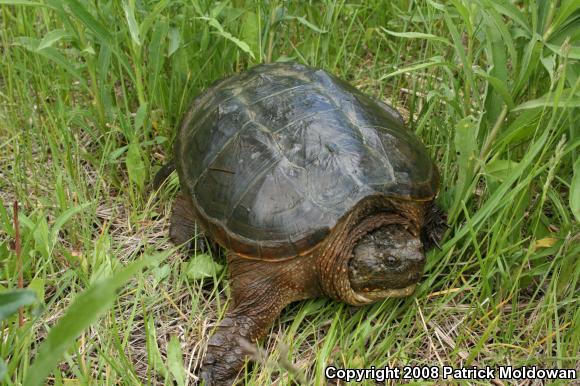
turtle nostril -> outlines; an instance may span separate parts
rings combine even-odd
[[[394,266],[398,265],[399,261],[400,260],[391,255],[388,255],[385,260],[387,265],[390,267],[394,267]]]

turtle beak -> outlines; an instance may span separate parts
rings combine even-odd
[[[416,284],[412,284],[404,288],[398,289],[389,289],[362,291],[356,293],[357,299],[362,303],[366,304],[371,303],[388,298],[395,298],[406,297],[412,295],[416,288]]]

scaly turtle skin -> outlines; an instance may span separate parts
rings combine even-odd
[[[178,245],[192,239],[198,224],[206,236],[228,250],[227,259],[233,302],[208,344],[202,367],[202,378],[210,385],[227,385],[234,382],[246,358],[242,340],[254,341],[263,336],[284,307],[294,301],[325,295],[355,305],[367,304],[384,298],[411,295],[421,275],[425,260],[424,251],[441,237],[445,217],[433,203],[439,184],[438,172],[425,147],[413,133],[407,130],[395,109],[362,93],[347,83],[323,71],[302,65],[277,63],[257,66],[242,74],[218,81],[196,98],[176,137],[174,159],[181,185],[181,192],[174,205],[170,230],[171,239]],[[160,173],[166,175],[171,166]]]

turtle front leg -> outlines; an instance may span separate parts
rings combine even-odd
[[[191,200],[184,191],[180,191],[173,204],[170,220],[170,224],[169,233],[171,241],[176,245],[180,245],[185,244],[190,251],[196,250],[203,253],[209,253],[214,257],[219,255],[219,247],[217,243],[210,238],[206,238],[205,234],[195,221],[196,215]],[[192,241],[197,234],[196,244],[194,245]]]
[[[321,293],[318,284],[315,267],[311,267],[313,259],[302,257],[280,262],[268,262],[241,258],[233,254],[228,254],[228,264],[233,302],[214,334],[210,339],[202,365],[201,376],[206,385],[216,386],[231,385],[235,382],[248,354],[245,343],[251,344],[263,337],[285,306],[294,301],[317,296]]]

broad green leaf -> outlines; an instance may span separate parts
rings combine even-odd
[[[460,207],[461,201],[465,201],[469,198],[470,194],[466,194],[468,188],[472,182],[474,171],[475,157],[477,146],[476,123],[472,117],[466,117],[458,122],[455,127],[455,133],[454,140],[455,150],[457,154],[457,178],[454,201],[450,214],[451,219],[455,216]]]
[[[140,105],[135,115],[134,124],[134,128],[135,132],[140,132],[140,131],[143,127],[147,114],[147,103],[143,103],[145,104]]]
[[[111,61],[112,51],[109,45],[101,45],[97,59],[98,77],[99,91],[101,100],[105,108],[105,110],[108,114],[112,110],[112,106],[111,93],[112,88],[111,84],[107,81],[109,75],[109,68]]]
[[[153,369],[161,375],[166,378],[168,377],[168,370],[164,363],[158,346],[158,342],[155,325],[154,318],[150,316],[147,320],[145,331],[146,336],[147,354],[148,361],[149,365],[153,367]]]
[[[569,199],[570,203],[570,207],[574,216],[579,223],[580,221],[580,157],[575,162],[573,168],[573,175],[571,184],[570,189],[570,195]]]
[[[169,32],[169,44],[167,56],[169,57],[174,53],[176,52],[180,45],[181,38],[179,29],[175,28],[171,28]]]
[[[44,302],[45,294],[45,279],[38,277],[33,279],[32,279],[27,288],[30,290],[34,291],[39,301]]]
[[[505,180],[514,169],[518,166],[518,162],[510,160],[500,159],[494,159],[488,163],[485,167],[485,173],[501,181]]]
[[[153,281],[153,287],[155,287],[162,281],[169,276],[169,275],[171,271],[171,267],[168,265],[163,265],[161,266],[156,268],[152,270],[154,280]]]
[[[132,263],[107,279],[95,283],[75,298],[64,314],[56,324],[49,332],[46,338],[40,345],[36,354],[35,359],[28,371],[23,386],[39,386],[44,384],[47,377],[55,368],[68,348],[83,331],[96,321],[113,305],[117,295],[117,291],[130,279],[146,267],[158,259],[158,255],[144,257]]]
[[[243,15],[242,22],[241,33],[241,37],[243,41],[247,42],[251,50],[256,53],[260,53],[261,50],[260,45],[260,33],[258,16],[253,12],[247,12]]]
[[[17,312],[20,307],[31,305],[37,301],[36,295],[34,291],[26,289],[27,290],[18,289],[12,290],[0,292],[0,321],[4,320],[13,314]]]
[[[152,65],[149,74],[149,89],[152,94],[151,99],[156,93],[157,82],[161,79],[161,70],[166,56],[163,54],[164,46],[169,29],[168,23],[164,20],[159,20],[154,26],[152,32],[151,40],[147,48],[148,52],[149,61]]]
[[[50,47],[59,41],[65,38],[70,38],[71,36],[69,33],[63,30],[54,30],[47,33],[42,39],[39,43],[36,49],[39,50]]]
[[[218,275],[222,270],[223,266],[216,262],[214,260],[212,257],[206,254],[199,254],[190,260],[188,264],[186,269],[186,273],[187,277],[193,280],[197,280]]]
[[[130,180],[137,185],[137,186],[141,191],[144,186],[147,177],[146,174],[147,171],[146,166],[141,155],[141,148],[139,144],[135,142],[131,142],[128,147],[126,161],[126,165],[129,177]]]
[[[134,9],[134,5],[132,1],[130,5],[126,0],[122,0],[122,6],[128,26],[131,37],[135,44],[139,46],[141,45],[140,34],[139,28],[137,22],[135,18]]]
[[[556,61],[556,56],[554,55],[549,55],[545,57],[540,57],[541,62],[548,73],[550,77],[551,83],[554,83],[555,79]]]
[[[451,46],[453,44],[449,40],[443,37],[438,36],[430,34],[417,32],[397,32],[388,30],[383,27],[380,28],[386,33],[393,36],[405,38],[416,39],[432,40],[441,42],[447,45]]]
[[[167,366],[178,386],[182,386],[185,385],[186,373],[183,363],[183,357],[180,342],[178,338],[173,335],[170,339],[168,346],[167,355]]]

